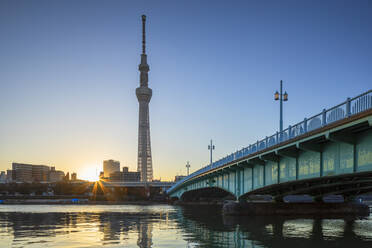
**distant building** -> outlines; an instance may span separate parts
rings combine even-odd
[[[34,182],[48,182],[49,178],[49,175],[50,167],[45,165],[32,165],[32,178]]]
[[[12,176],[14,181],[19,182],[33,182],[32,171],[32,165],[30,164],[12,163]]]
[[[7,183],[9,183],[13,181],[13,171],[11,170],[7,170],[7,176],[6,174]]]
[[[116,171],[110,174],[109,179],[111,181],[130,182],[138,182],[141,180],[140,176],[141,176],[140,172],[130,172],[128,168],[129,167],[123,167],[122,170],[122,172],[118,171]]]
[[[175,176],[175,180],[174,181],[176,182],[181,180],[187,176],[178,175],[180,176]]]
[[[63,181],[63,180],[65,177],[65,175],[63,171],[61,171],[55,170],[55,167],[51,167],[51,169],[49,175],[49,181],[52,182],[56,182]]]
[[[7,170],[7,173],[2,176],[6,178],[6,183],[14,182],[27,183],[38,182],[42,183],[53,182],[57,182],[63,180],[65,176],[64,172],[55,170],[55,167],[50,167],[46,165],[38,165],[19,163],[12,163],[12,170]],[[1,180],[1,173],[0,175],[0,182]]]
[[[127,182],[139,182],[141,179],[141,173],[139,172],[130,172],[128,168],[129,167],[123,167],[122,175],[123,179],[122,181]]]
[[[122,172],[118,171],[114,171],[116,172],[110,173],[109,180],[112,181],[122,181]]]
[[[64,178],[65,181],[69,181],[70,179],[70,175],[68,171]]]
[[[120,163],[119,161],[111,160],[106,160],[104,161],[103,162],[103,167],[104,177],[110,177],[110,174],[116,172],[120,172]]]
[[[18,163],[12,163],[12,171],[8,170],[7,172],[8,176],[8,180],[12,177],[12,181],[21,182],[48,182],[49,178],[49,173],[50,167],[45,165],[37,165]]]
[[[75,172],[71,174],[71,179],[72,181],[76,181],[77,179],[77,174]]]
[[[6,183],[7,181],[7,179],[5,171],[1,171],[0,174],[0,183]]]

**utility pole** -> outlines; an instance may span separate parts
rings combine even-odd
[[[188,160],[186,165],[187,171],[187,176],[189,176],[189,171],[190,165]]]
[[[209,146],[208,144],[208,148],[210,151],[210,166],[212,166],[212,160],[213,162],[212,157],[213,150],[215,149],[215,145],[214,147],[213,143],[211,139],[210,144]]]
[[[288,95],[286,91],[285,92],[283,95],[283,82],[284,81],[280,80],[280,94],[277,90],[274,95],[274,99],[277,101],[278,99],[280,102],[280,124],[279,126],[280,136],[282,135],[283,127],[283,101],[287,101],[288,99]]]

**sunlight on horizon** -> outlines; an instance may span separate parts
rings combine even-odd
[[[87,180],[91,182],[95,182],[99,180],[99,174],[98,165],[86,165],[82,167],[82,171],[81,172],[79,176],[78,174],[78,178],[83,180]]]

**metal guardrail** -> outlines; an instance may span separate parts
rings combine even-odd
[[[281,132],[277,132],[274,134],[256,142],[231,154],[226,156],[221,159],[198,170],[190,174],[190,175],[175,183],[167,192],[171,191],[184,182],[193,177],[208,171],[222,166],[233,161],[249,155],[295,138],[301,135],[314,130],[319,129],[332,123],[365,111],[372,108],[372,90],[370,90],[353,98],[347,98],[347,100],[329,109],[324,109],[321,113],[317,114],[298,123],[285,129]]]

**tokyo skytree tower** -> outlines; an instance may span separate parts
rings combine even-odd
[[[136,95],[139,102],[139,123],[138,146],[138,166],[137,171],[140,172],[142,182],[148,182],[153,180],[152,156],[151,153],[150,130],[149,119],[149,103],[151,99],[152,95],[152,90],[148,86],[148,76],[149,66],[147,63],[146,47],[145,34],[145,30],[146,16],[142,14],[142,47],[141,62],[139,66],[140,76],[140,86],[136,90]]]

